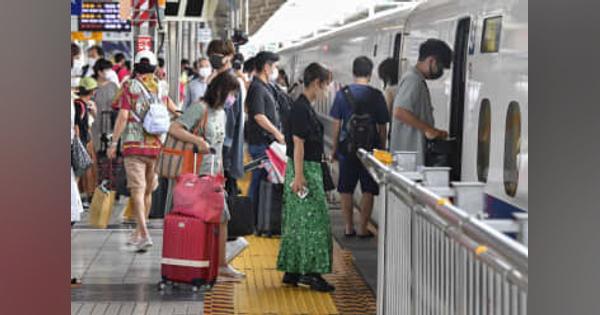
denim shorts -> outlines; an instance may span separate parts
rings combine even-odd
[[[338,155],[339,157],[339,172],[338,193],[353,193],[356,187],[358,182],[360,182],[362,192],[370,193],[374,195],[379,195],[379,186],[372,177],[364,166],[356,156],[350,157]]]

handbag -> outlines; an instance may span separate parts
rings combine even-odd
[[[156,165],[156,171],[160,177],[174,179],[181,175],[183,172],[187,172],[198,165],[192,165],[192,161],[194,160],[194,144],[185,142],[177,139],[170,134],[167,134],[167,137],[159,155]],[[201,136],[204,136],[208,115],[208,105],[201,120],[193,130],[193,135],[200,135],[199,132],[201,128]],[[201,160],[196,163],[201,163]]]
[[[452,160],[456,153],[457,143],[456,138],[450,138],[446,139],[436,139],[426,140],[425,160],[425,166],[452,166]]]
[[[82,176],[86,171],[88,169],[91,167],[93,162],[85,147],[79,138],[80,137],[74,137],[71,146],[71,163],[75,176],[78,177]]]
[[[107,227],[111,216],[115,200],[116,191],[109,190],[106,185],[108,181],[105,181],[97,187],[93,195],[92,200],[90,207],[90,211],[89,222],[92,226],[103,229]]]
[[[323,187],[326,192],[333,190],[336,188],[331,173],[331,169],[330,165],[327,161],[323,161],[322,160],[321,165],[323,180]]]
[[[173,206],[171,212],[185,216],[193,217],[201,220],[207,223],[220,223],[225,204],[223,184],[223,176],[219,175],[215,176],[213,172],[214,166],[215,154],[212,154],[211,175],[196,176],[196,169],[194,166],[194,172],[181,175],[177,178],[177,182],[173,190]],[[194,152],[195,160],[197,160],[198,153]]]

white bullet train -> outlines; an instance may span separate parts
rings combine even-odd
[[[328,66],[333,72],[336,89],[352,82],[352,60],[362,54],[369,57],[376,63],[372,83],[376,87],[384,87],[376,74],[377,65],[383,60],[390,57],[400,60],[400,75],[417,62],[419,45],[428,38],[437,38],[445,41],[453,48],[454,56],[452,68],[446,71],[441,79],[428,82],[433,105],[436,128],[448,130],[451,136],[459,140],[458,172],[461,181],[480,181],[486,183],[486,209],[491,217],[506,217],[515,211],[528,211],[528,0],[429,0],[394,9],[384,11],[364,20],[355,22],[284,48],[277,52],[282,56],[281,67],[287,70],[292,81],[300,79],[304,68],[311,62],[318,61]],[[331,120],[327,117],[334,95],[332,90],[330,97],[315,105],[328,131]]]

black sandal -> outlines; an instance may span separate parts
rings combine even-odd
[[[361,234],[357,234],[357,237],[361,239],[371,238],[375,236],[374,234],[369,231],[368,230],[366,234],[359,235]]]
[[[344,236],[347,238],[350,238],[356,236],[357,234],[355,230],[354,230],[350,233],[348,233],[344,232]]]

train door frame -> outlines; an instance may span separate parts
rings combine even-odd
[[[467,62],[472,19],[469,15],[459,19],[456,28],[454,43],[451,94],[449,136],[456,138],[456,148],[455,155],[451,162],[452,169],[450,174],[451,180],[461,180],[462,174],[462,166],[464,123],[464,117],[465,97],[467,74]]]

